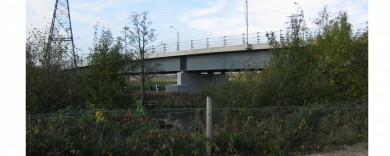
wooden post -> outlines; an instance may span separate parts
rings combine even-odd
[[[207,99],[206,114],[206,137],[210,140],[212,140],[212,99],[208,96],[207,95]],[[207,156],[210,156],[211,154],[211,147],[210,142],[207,142],[206,149]]]

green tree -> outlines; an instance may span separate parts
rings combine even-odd
[[[323,80],[320,72],[317,68],[317,62],[312,52],[307,48],[307,44],[302,35],[305,29],[303,25],[304,21],[303,16],[299,16],[299,14],[293,14],[290,18],[290,22],[291,24],[285,36],[286,36],[284,40],[278,41],[273,33],[267,34],[272,54],[272,59],[268,67],[266,67],[262,75],[262,87],[265,87],[264,92],[274,93],[271,95],[265,93],[263,99],[269,99],[266,101],[275,105],[301,105],[308,102],[313,102],[324,95],[324,80]]]
[[[82,103],[81,98],[82,96],[79,91],[75,86],[81,86],[75,82],[79,79],[78,75],[72,74],[65,72],[75,60],[62,57],[65,53],[60,53],[64,47],[49,48],[47,38],[49,33],[48,29],[38,29],[36,28],[28,34],[26,41],[26,106],[28,112],[51,112],[71,106],[76,107],[80,107]],[[80,63],[78,59],[76,59],[76,63]],[[78,56],[71,56],[74,58],[78,58]]]
[[[90,68],[86,74],[86,97],[89,107],[94,108],[110,108],[108,109],[117,108],[128,108],[132,102],[132,98],[127,91],[127,85],[125,77],[124,72],[128,64],[131,60],[129,55],[125,53],[121,53],[123,47],[121,43],[122,39],[120,38],[114,39],[110,30],[108,29],[102,29],[99,36],[98,33],[98,24],[95,27],[93,48],[90,49],[91,53],[88,57],[89,63]]]
[[[327,11],[325,6],[324,10],[319,13],[319,17],[315,20],[315,24],[318,25],[320,31],[316,35],[312,34],[307,40],[303,40],[301,26],[303,19],[299,19],[299,16],[292,16],[291,22],[294,27],[289,28],[291,31],[286,34],[287,38],[285,41],[276,41],[274,34],[268,34],[270,46],[271,44],[273,57],[269,67],[267,67],[262,76],[265,85],[274,84],[266,88],[275,95],[267,97],[273,99],[277,104],[286,105],[301,105],[305,103],[310,103],[342,101],[352,102],[358,99],[366,101],[367,95],[368,43],[367,32],[362,34],[353,34],[350,23],[348,23],[348,15],[344,12],[340,12],[332,16]]]
[[[318,31],[303,39],[303,31],[307,29],[303,26],[304,21],[303,17],[298,14],[293,14],[290,19],[291,24],[287,32],[281,40],[277,40],[275,34],[271,33],[267,34],[268,40],[271,47],[272,58],[268,65],[259,73],[251,71],[246,71],[230,78],[231,80],[227,82],[221,82],[213,87],[212,95],[215,101],[225,105],[244,107],[273,106],[290,106],[309,105],[317,103],[327,104],[338,103],[343,103],[347,104],[354,103],[366,104],[368,93],[368,32],[360,33],[353,33],[346,13],[342,12],[332,15],[324,9],[314,23],[318,26]],[[241,92],[245,89],[245,93]]]
[[[321,72],[325,74],[328,87],[330,87],[333,100],[348,100],[359,99],[367,102],[368,88],[368,32],[358,33],[353,33],[351,24],[348,21],[348,15],[344,12],[340,12],[333,18],[329,18],[329,14],[325,8],[320,14],[320,17],[315,20],[315,24],[319,26],[322,31],[308,42],[308,47],[313,54],[318,63],[318,67]]]

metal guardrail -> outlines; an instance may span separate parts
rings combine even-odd
[[[246,44],[246,34],[241,34],[243,35],[235,35],[218,37],[202,39],[196,40],[186,41],[175,43],[160,44],[156,46],[153,46],[153,49],[157,52],[169,52],[176,51],[191,50],[208,48],[219,47],[238,45],[241,45]],[[259,32],[255,33],[252,33],[248,35],[248,43],[251,44],[263,43],[267,43],[266,32]]]
[[[189,50],[201,49],[217,47],[231,46],[238,45],[242,45],[246,44],[246,34],[242,34],[240,35],[235,35],[218,37],[202,39],[186,41],[174,43],[163,43],[152,47],[157,53],[166,52],[180,51]],[[257,32],[248,34],[248,44],[268,43],[268,40],[265,34],[273,32],[275,35],[277,41],[283,39],[286,30],[281,30],[279,31]],[[353,27],[352,32],[355,33],[362,33],[368,31],[368,22],[356,24],[351,27]],[[318,34],[318,31],[305,31],[305,37],[307,38],[309,34],[315,35]]]

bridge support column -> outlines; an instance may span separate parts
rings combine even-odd
[[[166,86],[166,92],[177,92],[192,93],[196,93],[202,91],[203,88],[209,83],[211,83],[217,80],[223,79],[227,79],[227,77],[225,73],[217,74],[212,73],[214,72],[210,72],[206,74],[203,74],[199,72],[186,72],[180,71],[182,72],[177,73],[177,84],[169,85]]]

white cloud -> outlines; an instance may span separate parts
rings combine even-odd
[[[117,2],[119,1],[107,0],[94,0],[90,1],[75,1],[75,3],[70,5],[73,9],[82,11],[87,12],[98,12],[103,11],[108,8],[114,7],[120,7],[120,3]]]
[[[42,28],[46,26],[50,26],[50,23],[52,19],[52,15],[54,10],[54,1],[50,0],[30,0],[26,1],[26,31],[30,31],[34,28]]]
[[[218,1],[211,6],[206,8],[200,8],[189,10],[180,16],[179,20],[185,23],[190,27],[199,31],[207,32],[213,36],[217,36],[241,34],[245,31],[245,18],[244,14],[245,4],[245,0],[228,0],[224,1]],[[248,0],[249,20],[249,33],[257,32],[261,32],[284,29],[287,25],[284,23],[288,21],[288,16],[301,10],[299,8],[292,0],[276,0],[268,1]],[[310,19],[312,19],[316,17],[319,11],[326,5],[328,5],[328,10],[332,12],[339,11],[347,11],[351,18],[350,17],[352,23],[357,21],[364,22],[367,20],[367,0],[315,0],[317,1],[309,0],[298,0],[296,1],[304,12],[306,20],[311,23]]]
[[[115,36],[121,35],[123,28],[128,22],[128,18],[130,11],[137,11],[148,10],[151,14],[150,18],[154,23],[154,28],[158,28],[159,34],[163,34],[159,38],[167,42],[176,41],[176,35],[172,35],[169,25],[174,25],[180,32],[183,38],[187,40],[203,38],[236,35],[242,34],[246,32],[246,26],[244,13],[245,5],[245,0],[218,0],[196,1],[179,1],[175,2],[162,0],[76,0],[69,2],[72,20],[73,32],[76,38],[75,43],[79,43],[84,44],[92,42],[93,32],[93,27],[96,22],[101,26],[111,29]],[[268,1],[252,0],[248,0],[249,4],[249,33],[262,32],[273,30],[279,31],[282,28],[286,27],[287,16],[298,11],[298,6],[294,4],[294,0],[272,0]],[[305,18],[310,24],[310,19],[315,18],[320,10],[326,5],[328,5],[328,10],[332,12],[342,10],[347,11],[350,16],[351,23],[363,23],[368,20],[367,0],[295,0],[302,8],[305,14]],[[26,28],[28,32],[33,28],[38,28],[49,27],[54,9],[55,0],[27,0],[26,7]]]
[[[117,24],[120,19],[125,20],[128,15],[124,14],[123,10],[118,9],[123,2],[120,2],[112,0],[80,0],[76,1],[69,1],[69,4],[73,30],[74,39],[75,44],[82,46],[84,52],[88,52],[87,48],[92,41],[93,35],[93,26],[98,22],[100,26],[108,28],[115,29],[115,32],[120,32],[121,26]],[[27,0],[26,7],[26,32],[30,32],[34,28],[49,28],[51,23],[52,18],[55,4],[55,0]],[[119,18],[106,17],[102,15],[114,16]],[[116,12],[111,10],[121,10]]]
[[[193,17],[206,16],[207,16],[217,13],[223,9],[226,4],[226,0],[219,0],[214,4],[212,4],[212,6],[207,8],[199,9],[195,9],[190,12],[186,13],[185,16]]]

